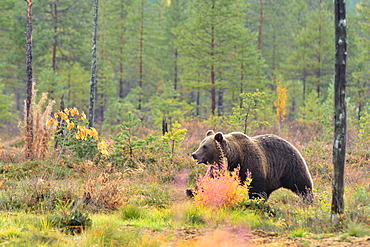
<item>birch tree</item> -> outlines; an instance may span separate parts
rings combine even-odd
[[[344,212],[344,202],[343,198],[344,192],[344,178],[345,168],[346,146],[346,87],[347,82],[346,75],[347,51],[347,38],[346,13],[345,0],[334,0],[335,40],[335,73],[334,108],[334,122],[335,126],[334,133],[333,158],[334,170],[332,185],[333,189],[332,194],[332,203],[331,207],[332,215],[332,222],[338,225],[341,216]]]

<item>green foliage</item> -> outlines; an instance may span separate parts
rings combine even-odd
[[[233,107],[232,111],[232,115],[230,117],[230,123],[231,123],[237,126],[242,126],[243,133],[248,134],[246,133],[250,131],[252,127],[263,125],[269,125],[269,123],[265,121],[258,121],[258,113],[266,107],[266,94],[258,90],[252,93],[241,93],[240,98],[241,104],[237,107]]]
[[[138,205],[130,204],[124,204],[120,210],[122,219],[125,220],[133,220],[141,218],[143,216],[144,210],[140,207]]]
[[[28,212],[43,212],[53,210],[59,201],[68,200],[73,200],[77,199],[77,195],[78,193],[74,187],[74,183],[67,183],[69,184],[60,183],[56,184],[51,181],[40,178],[22,178],[22,181],[10,183],[5,183],[1,186],[5,189],[0,191],[1,196],[0,201],[0,209],[5,210],[20,210]],[[37,171],[30,168],[27,172]]]
[[[358,121],[356,123],[358,127],[358,133],[359,141],[359,145],[363,145],[365,147],[370,145],[370,134],[369,136],[370,130],[370,113],[365,111],[362,114],[362,115]]]
[[[189,112],[191,106],[185,102],[187,101],[182,100],[179,93],[174,88],[173,82],[164,82],[158,90],[156,94],[149,98],[148,107],[150,107],[152,112],[153,121],[157,127],[159,123],[163,124],[167,124],[171,125],[175,120],[179,121],[183,119],[185,115]]]
[[[110,156],[117,160],[114,163],[121,162],[126,158],[131,157],[129,158],[135,157],[140,153],[145,143],[145,140],[141,139],[134,135],[135,129],[140,122],[140,120],[133,113],[129,112],[128,115],[128,120],[120,125],[121,131],[115,137],[111,138],[115,141],[113,147],[114,153]]]
[[[184,216],[184,219],[185,223],[195,226],[200,226],[206,224],[205,213],[205,211],[204,210],[200,210],[199,207],[191,206],[185,209],[185,212],[183,212]]]
[[[240,203],[240,206],[244,208],[250,209],[263,215],[268,216],[276,216],[277,212],[277,209],[272,207],[269,203],[268,205],[264,199],[252,199],[254,200],[247,199]]]
[[[312,90],[316,90],[316,96],[319,97],[326,96],[322,92],[323,85],[329,85],[331,82],[334,68],[331,63],[334,59],[334,53],[332,47],[334,37],[333,26],[333,22],[329,23],[332,17],[331,7],[329,10],[327,2],[320,2],[316,4],[308,7],[311,11],[305,11],[303,16],[298,20],[302,22],[300,28],[295,32],[293,31],[290,37],[294,42],[293,46],[294,50],[290,51],[290,55],[283,66],[290,69],[286,72],[292,74],[291,77],[298,77],[305,84],[306,90],[303,94]]]
[[[196,115],[200,115],[199,108],[199,100],[210,103],[212,112],[216,107],[216,93],[222,98],[217,101],[219,115],[224,114],[224,104],[223,97],[233,98],[233,93],[246,91],[246,84],[251,82],[255,84],[261,83],[261,77],[258,72],[262,69],[262,63],[257,50],[254,44],[255,35],[248,30],[243,24],[245,19],[245,12],[247,9],[245,2],[237,0],[231,1],[220,0],[209,2],[194,0],[189,3],[189,21],[183,22],[175,29],[176,41],[176,46],[179,51],[179,64],[184,68],[183,72],[180,76],[184,85],[192,91],[194,96],[191,102],[197,102],[194,110]],[[208,98],[208,91],[211,92],[211,100],[203,100],[205,94]],[[207,115],[209,115],[209,109],[205,108]]]
[[[370,234],[369,228],[368,230],[362,223],[360,223],[352,222],[352,221],[348,223],[345,230],[347,232],[341,237],[343,238],[349,236],[356,237],[360,237],[365,236]]]
[[[308,233],[307,229],[299,228],[294,230],[289,234],[289,236],[294,237],[305,237]]]
[[[56,208],[54,213],[47,216],[47,220],[50,222],[51,226],[59,229],[67,234],[71,234],[73,235],[81,233],[83,231],[88,227],[92,226],[92,221],[87,213],[83,211],[79,205],[75,205],[75,201],[60,201]]]
[[[175,154],[175,147],[177,147],[181,144],[185,137],[187,129],[181,128],[181,125],[177,122],[176,122],[172,124],[172,125],[169,132],[165,133],[165,134],[162,138],[163,142],[167,144],[170,150],[170,159],[172,160]],[[166,154],[165,157],[167,156]]]
[[[103,130],[112,130],[110,129],[117,130],[121,130],[122,128],[121,122],[129,122],[132,114],[133,115],[139,116],[139,112],[135,107],[130,99],[128,99],[129,97],[124,98],[126,99],[114,99],[108,102],[109,106],[105,112],[105,120],[103,126]]]
[[[305,102],[304,106],[300,107],[299,119],[298,120],[305,129],[310,132],[314,139],[326,142],[331,142],[333,130],[332,118],[331,117],[333,114],[333,103],[334,97],[332,96],[334,92],[334,86],[332,83],[328,91],[328,97],[325,98],[321,97],[317,97],[317,92],[313,90],[308,95]]]
[[[141,192],[143,197],[141,203],[142,205],[153,206],[159,208],[163,207],[167,207],[171,202],[172,198],[171,197],[171,191],[167,188],[159,184],[149,184],[146,189]]]
[[[11,94],[4,94],[4,85],[2,82],[0,85],[0,127],[4,127],[7,123],[14,123],[14,122],[16,118],[16,114],[12,111],[14,111],[13,106],[12,98],[15,96]]]

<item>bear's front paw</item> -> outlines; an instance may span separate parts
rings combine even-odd
[[[186,188],[185,193],[188,197],[193,198],[194,197],[193,190],[191,189],[187,189]]]

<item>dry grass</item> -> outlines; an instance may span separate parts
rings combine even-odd
[[[119,174],[109,174],[104,172],[97,176],[89,179],[82,185],[83,195],[83,199],[86,204],[94,211],[105,210],[115,210],[123,205],[123,180]]]
[[[32,120],[32,133],[27,133],[26,123],[26,119],[25,119],[22,127],[23,131],[23,137],[27,138],[31,137],[31,149],[27,150],[27,143],[25,140],[25,145],[22,151],[24,155],[34,158],[39,159],[43,159],[47,155],[50,146],[49,142],[52,136],[55,132],[55,127],[51,125],[47,125],[47,121],[50,117],[52,112],[52,108],[56,101],[48,100],[47,93],[42,93],[41,97],[38,102],[36,102],[37,94],[37,90],[33,89],[33,95],[31,105],[31,109],[30,116]],[[26,113],[23,114],[26,116]],[[28,153],[32,155],[28,155]]]

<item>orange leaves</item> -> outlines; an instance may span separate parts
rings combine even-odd
[[[98,133],[96,129],[92,127],[88,128],[84,126],[77,126],[77,132],[75,136],[77,140],[78,139],[87,140],[89,136],[90,137],[93,138],[97,140],[98,140]],[[68,126],[67,127],[68,129]]]
[[[286,116],[286,110],[287,94],[287,90],[286,88],[282,86],[280,81],[278,81],[278,84],[276,89],[277,93],[277,99],[274,103],[275,108],[276,106],[276,114],[279,124],[280,124],[285,120]]]
[[[214,171],[211,166],[210,173],[211,177],[207,175],[201,178],[197,182],[197,188],[196,193],[194,197],[196,205],[201,206],[205,206],[218,208],[227,207],[233,207],[244,201],[248,199],[248,189],[247,185],[243,186],[240,185],[240,181],[238,171],[234,172],[230,172],[224,169],[218,170],[216,167]]]

